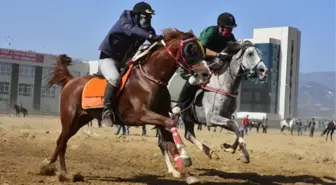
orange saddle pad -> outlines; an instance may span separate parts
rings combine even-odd
[[[85,84],[82,94],[82,108],[84,109],[88,109],[103,108],[103,104],[104,94],[107,83],[106,79],[95,77],[91,79]],[[133,64],[130,64],[127,70],[122,77],[118,91],[117,95],[123,90],[133,68]]]

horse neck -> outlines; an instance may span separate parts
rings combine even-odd
[[[170,79],[178,68],[176,62],[172,56],[170,56],[168,52],[164,49],[163,50],[155,52],[147,59],[143,65],[144,72],[148,75],[156,80],[158,80],[166,84],[168,84],[168,83]],[[170,49],[170,50],[173,54],[177,52],[178,49]]]
[[[214,74],[211,78],[209,84],[212,87],[217,88],[223,91],[231,93],[237,93],[240,85],[242,81],[242,76],[239,76],[238,74],[240,70],[240,66],[238,61],[234,60],[230,61],[232,62],[227,62],[223,67],[216,72]]]

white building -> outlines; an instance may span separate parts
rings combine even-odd
[[[255,85],[250,82],[246,81],[243,82],[241,88],[241,95],[239,99],[240,103],[238,108],[237,117],[244,117],[247,113],[251,117],[262,119],[263,116],[267,116],[272,120],[277,120],[297,116],[298,93],[299,81],[300,53],[301,32],[297,28],[289,27],[275,27],[273,28],[266,28],[254,29],[251,41],[255,43],[258,48],[263,52],[265,64],[270,68],[269,78],[268,83],[260,85]]]
[[[53,66],[56,62],[56,55],[38,53],[30,51],[24,51],[5,49],[0,49],[0,112],[5,112],[11,110],[14,104],[21,105],[27,109],[29,113],[59,113],[59,99],[60,87],[54,86],[48,89],[46,88],[46,84],[49,77],[47,76],[53,71]],[[87,74],[88,70],[88,66],[78,64],[74,64],[68,68],[73,75],[76,76]]]

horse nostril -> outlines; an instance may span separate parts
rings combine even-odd
[[[207,73],[202,73],[202,75],[204,78],[208,78],[210,75]]]
[[[261,68],[260,67],[259,72],[264,73],[265,71],[265,69]]]

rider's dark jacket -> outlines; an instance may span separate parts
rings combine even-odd
[[[119,19],[112,27],[99,47],[99,50],[106,55],[120,62],[124,62],[127,59],[133,56],[139,48],[147,39],[150,33],[154,35],[156,34],[154,29],[151,26],[147,29],[142,28],[139,24],[136,23],[136,18],[132,11],[128,10],[124,10]]]
[[[200,41],[204,47],[205,48],[207,48],[216,52],[222,52],[226,46],[227,42],[230,41],[234,41],[236,40],[235,37],[233,33],[229,36],[225,37],[220,34],[218,26],[209,26],[202,31],[199,38]]]

